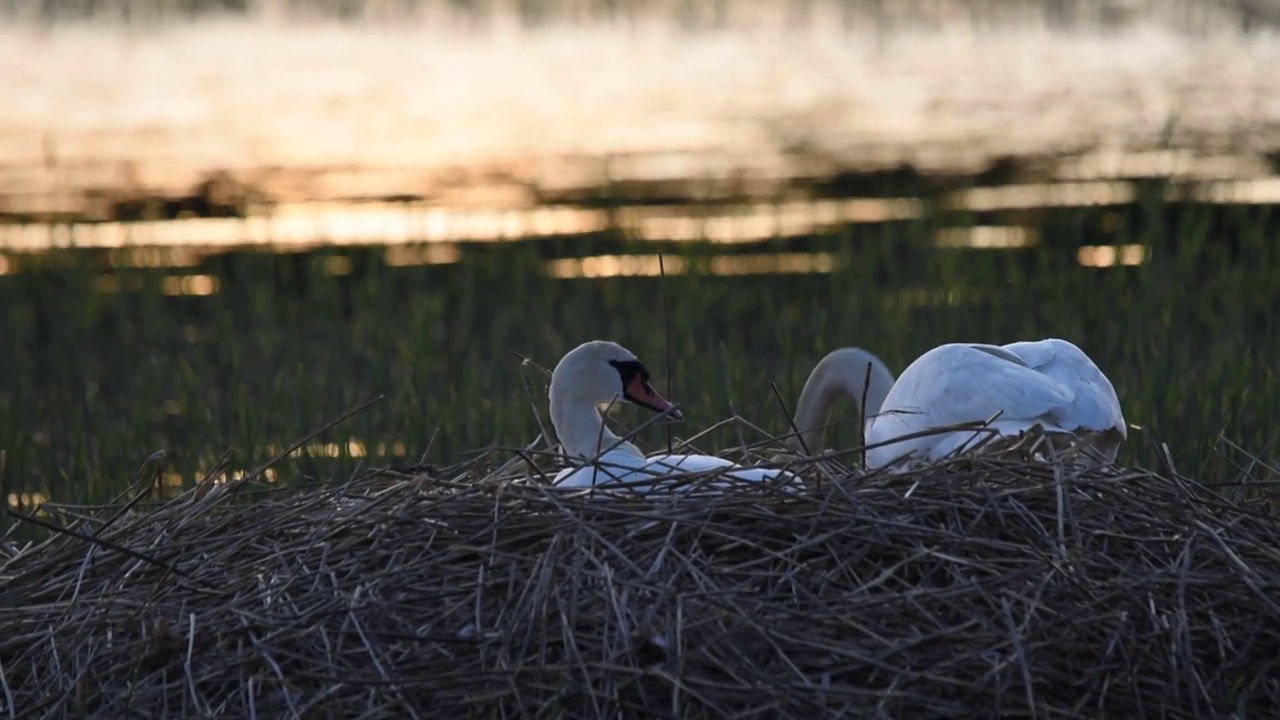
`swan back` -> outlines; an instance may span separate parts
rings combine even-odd
[[[1064,429],[1071,432],[1090,431],[1099,434],[1093,445],[1111,462],[1115,461],[1120,446],[1127,438],[1127,426],[1117,394],[1112,383],[1086,353],[1073,343],[1059,338],[1050,338],[1038,341],[1027,341],[1008,344],[1002,347],[1018,356],[1030,367],[1073,389],[1074,400],[1054,414],[1054,421]]]
[[[843,396],[851,398],[861,417],[869,418],[879,412],[895,381],[892,372],[876,355],[857,347],[845,347],[830,352],[817,363],[804,384],[796,406],[796,424],[799,436],[792,443],[799,446],[802,440],[804,449],[813,454],[819,453],[823,448],[825,429],[832,407]]]
[[[968,422],[982,422],[998,416],[989,428],[1007,436],[1039,426],[1052,433],[1077,436],[1095,435],[1090,442],[1108,461],[1113,461],[1126,433],[1118,402],[1110,383],[1078,347],[1064,340],[1052,339],[1001,346],[969,343],[942,344],[920,356],[902,374],[886,399],[881,414],[868,424],[867,443],[886,442],[906,434]],[[932,461],[983,436],[966,430],[896,442],[867,451],[867,465],[878,468],[905,454]]]
[[[998,415],[1000,432],[1014,432],[1041,424],[1053,424],[1052,414],[1070,403],[1074,396],[1072,390],[1062,383],[1031,368],[1014,353],[998,346],[968,343],[948,343],[927,351],[908,366],[891,389],[879,414],[868,422],[866,437],[868,444],[885,443],[900,436],[963,423],[987,421]],[[882,467],[905,453],[927,461],[947,455],[944,450],[964,444],[976,434],[972,431],[961,431],[953,434],[936,434],[895,442],[867,450],[866,461],[869,468]]]

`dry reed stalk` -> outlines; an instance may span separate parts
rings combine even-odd
[[[1178,476],[1167,478],[1136,469],[1089,470],[1028,459],[1026,441],[1004,451],[959,457],[898,475],[854,473],[834,455],[792,459],[789,467],[810,482],[799,493],[745,485],[728,492],[643,497],[547,487],[528,465],[551,469],[532,445],[516,451],[422,474],[380,470],[339,483],[256,497],[195,489],[143,511],[77,508],[115,521],[82,521],[77,537],[62,533],[0,561],[0,717],[107,717],[216,715],[220,717],[793,717],[805,714],[909,717],[1222,717],[1280,706],[1280,524],[1273,516]],[[735,450],[764,458],[786,446],[779,443]]]

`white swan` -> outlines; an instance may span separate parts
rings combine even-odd
[[[796,405],[795,425],[797,432],[792,439],[792,444],[812,454],[818,454],[824,447],[825,428],[832,408],[841,397],[847,397],[853,401],[858,416],[863,420],[870,420],[878,413],[895,381],[893,374],[883,362],[872,353],[857,347],[847,347],[831,351],[817,363],[804,384]]]
[[[597,459],[596,463],[563,470],[556,475],[554,484],[561,487],[585,487],[602,484],[625,484],[630,489],[645,490],[653,487],[644,481],[677,473],[690,474],[738,467],[731,461],[714,456],[693,454],[661,454],[645,457],[635,445],[622,440],[605,425],[597,406],[621,399],[656,412],[666,411],[673,406],[650,385],[648,371],[635,355],[616,343],[596,340],[584,343],[567,353],[553,370],[549,392],[551,421],[566,455],[583,460]],[[779,469],[742,468],[726,474],[743,481],[764,481],[791,474]],[[677,410],[671,414],[678,420],[682,417]]]
[[[1086,464],[1113,463],[1128,433],[1114,386],[1082,350],[1064,339],[1049,339],[998,345],[963,343],[944,344],[925,353],[907,367],[897,381],[877,357],[855,347],[831,352],[814,368],[797,404],[797,427],[810,454],[821,450],[822,427],[833,403],[844,393],[859,403],[867,377],[864,437],[867,445],[884,444],[866,451],[866,465],[872,469],[913,461],[934,461],[983,439],[990,430],[1013,436],[1038,426],[1059,439],[1059,448],[1079,438],[1088,438]],[[984,431],[955,431],[890,442],[905,435],[967,422],[984,422],[1000,414]]]

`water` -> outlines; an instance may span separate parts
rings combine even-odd
[[[742,196],[758,199],[785,195],[792,183],[881,171],[886,182],[901,168],[933,176],[967,177],[1014,160],[1018,183],[1161,175],[1252,180],[1271,174],[1280,123],[1280,45],[1271,34],[1239,35],[1211,22],[1192,34],[1156,21],[1169,3],[1152,3],[1151,16],[1119,28],[1089,25],[1062,32],[1035,22],[887,28],[881,19],[846,25],[834,18],[856,2],[814,0],[811,13],[787,20],[792,2],[734,3],[722,29],[694,32],[659,4],[631,21],[555,23],[529,30],[497,11],[479,28],[430,14],[395,24],[288,22],[263,16],[118,26],[67,21],[36,29],[20,22],[0,29],[0,74],[8,79],[0,106],[0,216],[24,221],[123,220],[222,209],[257,209],[298,202],[409,199],[446,207],[517,208],[583,200],[609,186],[627,196],[644,189],[650,200]]]

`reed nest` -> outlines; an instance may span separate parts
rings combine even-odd
[[[956,458],[899,475],[861,474],[830,458],[794,466],[807,482],[801,491],[747,485],[719,493],[639,496],[547,487],[525,464],[538,458],[489,455],[446,469],[378,470],[343,482],[251,495],[243,486],[206,484],[147,509],[116,507],[80,517],[69,530],[0,558],[0,717],[708,718],[713,717],[1245,717],[1280,708],[1280,525],[1263,506],[1224,498],[1185,478],[1134,469],[1080,469],[1011,452]]]

